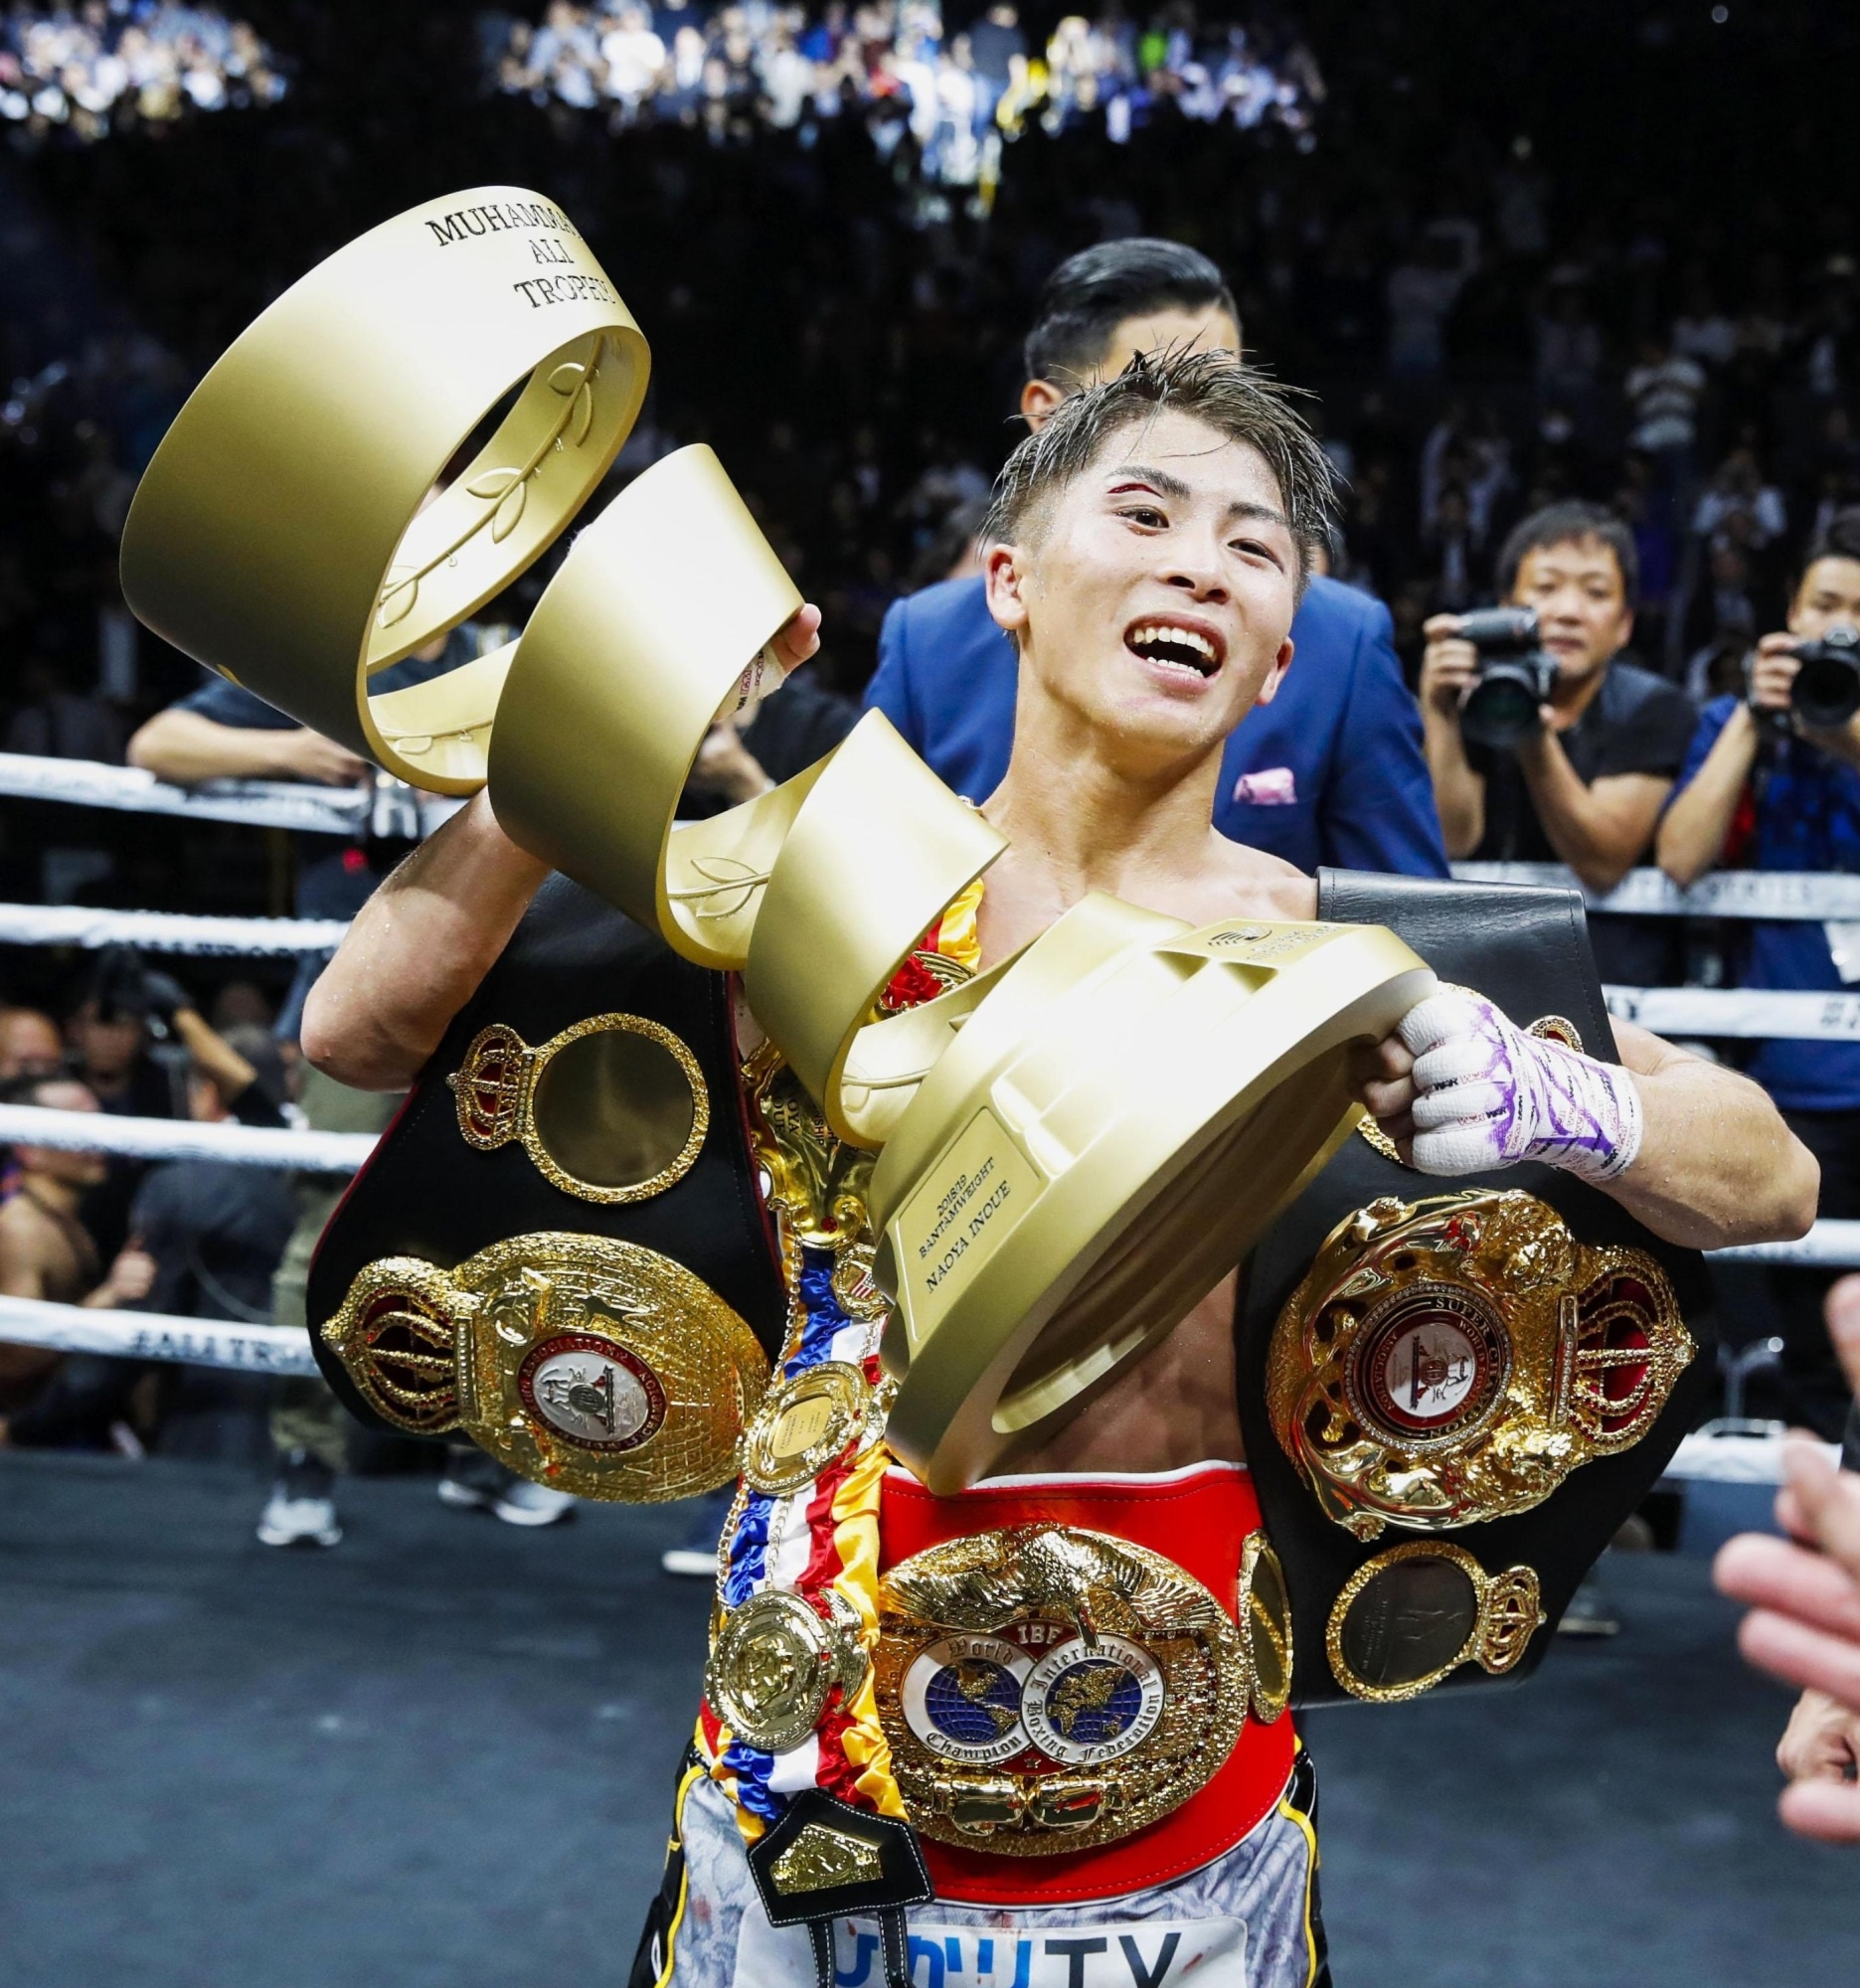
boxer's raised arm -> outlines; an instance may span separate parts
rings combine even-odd
[[[305,1004],[301,1041],[305,1058],[326,1075],[357,1089],[404,1089],[439,1043],[445,1030],[499,955],[549,869],[503,834],[482,791],[396,870],[358,913],[334,958],[314,985]]]
[[[1819,1168],[1765,1092],[1742,1076],[1683,1051],[1623,1020],[1613,1024],[1621,1065],[1603,1064],[1514,1027],[1487,999],[1461,990],[1442,990],[1410,1012],[1395,1035],[1358,1054],[1357,1093],[1420,1172],[1451,1177],[1531,1159],[1576,1173],[1614,1198],[1657,1236],[1680,1245],[1707,1248],[1800,1237],[1814,1221]]]

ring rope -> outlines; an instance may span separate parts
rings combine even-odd
[[[318,1372],[308,1333],[301,1328],[245,1324],[125,1310],[95,1309],[11,1296],[0,1296],[0,1341],[72,1353],[90,1354],[279,1375],[313,1375]]]
[[[233,1164],[329,1173],[354,1173],[367,1161],[376,1144],[376,1135],[289,1128],[253,1127],[235,1123],[123,1116],[106,1112],[69,1111],[24,1104],[0,1104],[0,1142],[75,1151],[101,1152],[148,1160],[207,1160]]]
[[[1715,1432],[1709,1429],[1686,1434],[1662,1475],[1667,1480],[1704,1481],[1774,1486],[1783,1482],[1782,1458],[1788,1438],[1778,1434],[1746,1435]],[[1838,1467],[1842,1448],[1837,1442],[1820,1445],[1829,1462]]]
[[[1860,920],[1860,874],[1734,871],[1714,872],[1684,890],[1655,868],[1633,869],[1611,893],[1588,892],[1572,870],[1557,864],[1464,862],[1450,866],[1458,881],[1580,890],[1590,911],[1613,914],[1748,918],[1772,920]]]
[[[1732,1039],[1860,1041],[1860,989],[1852,993],[1699,988],[1689,986],[1643,988],[1609,985],[1604,989],[1609,1014],[1667,1036],[1697,1036]]]
[[[366,835],[421,838],[437,826],[462,804],[454,797],[423,792],[380,773],[367,785],[332,787],[306,782],[220,779],[186,787],[162,781],[145,769],[93,761],[0,752],[0,796],[150,814],[175,815],[354,838]]]
[[[346,920],[202,915],[140,911],[127,911],[86,907],[0,904],[0,943],[73,946],[93,949],[125,943],[146,951],[208,955],[292,955],[329,950],[339,945],[348,927]]]

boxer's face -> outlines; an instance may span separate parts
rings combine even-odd
[[[1191,415],[1173,410],[1125,425],[1109,437],[1089,469],[1033,505],[1014,545],[991,548],[986,565],[991,612],[1021,645],[1021,669],[1034,693],[1055,700],[1102,734],[1156,764],[1217,746],[1256,704],[1269,701],[1292,657],[1289,630],[1298,597],[1298,551],[1273,473],[1260,452]]]

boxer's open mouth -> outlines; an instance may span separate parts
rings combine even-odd
[[[1126,647],[1144,660],[1192,673],[1205,681],[1219,672],[1225,657],[1225,644],[1218,633],[1205,625],[1171,617],[1148,617],[1129,626],[1124,637]]]

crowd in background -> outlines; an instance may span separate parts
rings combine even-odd
[[[1228,273],[1249,349],[1301,388],[1346,487],[1330,574],[1388,603],[1411,683],[1419,677],[1428,618],[1493,598],[1495,554],[1519,518],[1567,497],[1606,505],[1630,533],[1640,581],[1631,655],[1695,703],[1739,686],[1755,639],[1779,627],[1801,551],[1837,508],[1860,499],[1860,220],[1837,179],[1742,151],[1723,124],[1708,195],[1684,133],[1611,123],[1609,160],[1565,127],[1540,48],[1490,21],[1424,70],[1394,26],[1359,14],[1199,13],[1185,0],[1150,18],[1020,18],[1010,5],[945,20],[928,5],[554,6],[477,17],[392,5],[364,64],[315,8],[250,8],[294,83],[265,109],[0,151],[0,649],[12,662],[0,748],[116,759],[137,723],[200,681],[195,668],[128,623],[112,579],[116,544],[136,478],[193,380],[277,290],[354,233],[419,198],[491,178],[548,192],[581,226],[652,341],[653,387],[615,484],[679,442],[712,441],[826,625],[817,682],[857,698],[892,602],[963,566],[988,482],[1014,437],[1022,336],[1048,271],[1084,245],[1146,232],[1197,245]],[[253,831],[10,805],[0,827],[0,897],[274,913],[292,909],[289,852]],[[207,30],[204,10],[97,3],[74,13],[7,16],[0,87],[25,59],[35,23],[119,61],[132,33],[219,64],[228,102],[279,94],[252,29]],[[22,1006],[73,1009],[85,963],[20,948],[0,956],[0,990]],[[1692,61],[1685,39],[1596,17],[1594,36],[1629,66]],[[553,568],[547,560],[487,612],[520,622]],[[228,970],[189,969],[209,1017]],[[283,1000],[285,971],[256,970],[267,1018]],[[1765,142],[1818,158],[1810,125]]]
[[[1000,146],[1034,121],[1051,134],[1099,118],[1106,138],[1122,144],[1164,109],[1205,123],[1225,119],[1243,131],[1270,123],[1306,136],[1325,89],[1308,46],[1273,32],[1279,25],[1199,19],[1193,5],[1175,0],[1139,25],[1113,5],[1096,19],[1068,14],[1043,41],[1028,38],[1014,4],[992,4],[965,27],[948,33],[934,0],[832,0],[819,12],[756,0],[711,11],[691,0],[601,0],[593,7],[553,0],[541,24],[481,16],[496,87],[581,111],[604,110],[616,130],[645,116],[701,126],[713,142],[747,142],[757,123],[814,142],[821,121],[862,118],[882,159],[909,133],[924,175],[944,185],[993,187],[1000,174]]]
[[[48,8],[18,0],[0,16],[0,117],[17,127],[23,141],[35,143],[61,133],[87,143],[134,124],[163,125],[195,112],[273,102],[284,94],[285,83],[254,28],[213,8],[183,4],[181,0],[83,0],[83,5]]]

